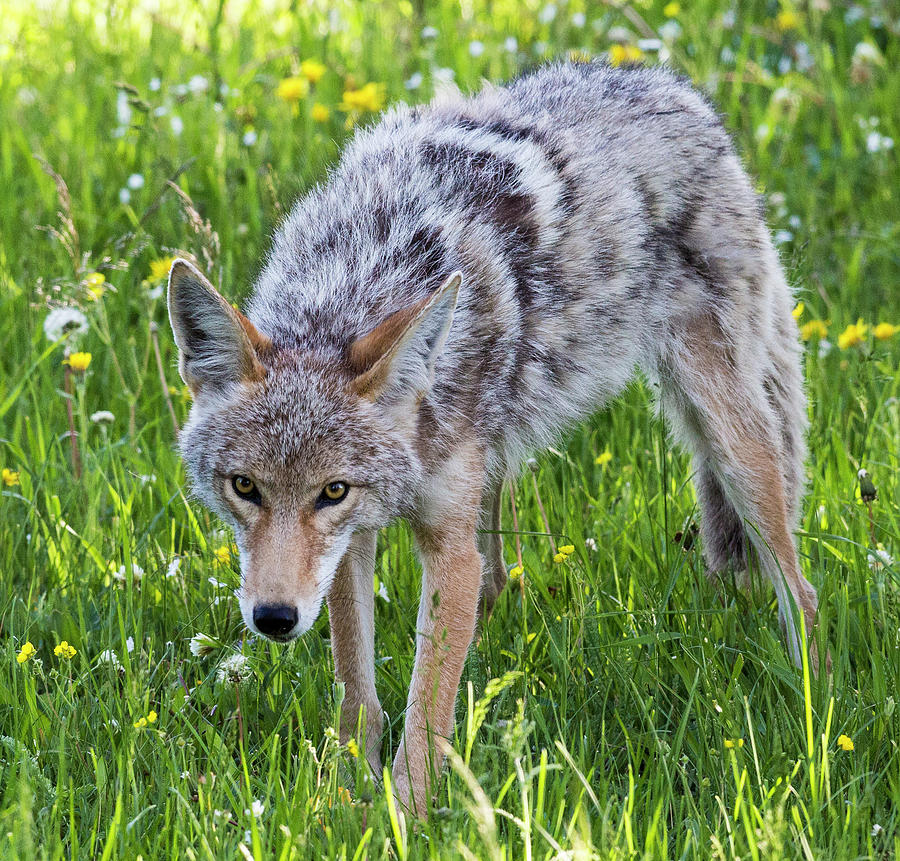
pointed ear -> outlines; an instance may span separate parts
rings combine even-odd
[[[176,259],[170,271],[168,289],[168,310],[175,341],[180,351],[179,368],[182,377],[195,396],[202,389],[217,389],[233,383],[262,379],[266,372],[259,359],[259,353],[266,350],[270,343],[245,316],[231,306],[193,265],[182,259]]]
[[[367,334],[354,342],[348,350],[348,362],[355,375],[350,386],[357,394],[370,400],[397,400],[420,397],[431,386],[435,361],[442,349],[450,328],[463,275],[457,271],[447,279],[438,290],[418,302],[391,315]]]

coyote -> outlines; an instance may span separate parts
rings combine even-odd
[[[714,110],[688,83],[663,68],[617,68],[595,63],[558,63],[469,97],[445,91],[427,106],[391,108],[374,127],[358,131],[327,180],[299,202],[278,230],[244,315],[233,308],[192,264],[178,259],[171,268],[167,300],[183,378],[195,397],[180,444],[196,496],[233,526],[240,551],[242,617],[252,631],[283,643],[307,631],[327,600],[336,677],[345,685],[342,734],[364,731],[367,759],[379,774],[383,715],[374,679],[373,573],[377,529],[405,517],[414,534],[423,569],[414,667],[402,737],[391,770],[396,794],[413,811],[423,815],[453,722],[456,691],[478,618],[488,616],[507,579],[500,534],[501,489],[528,456],[617,395],[639,369],[648,381],[675,436],[692,451],[705,554],[710,571],[746,568],[751,553],[774,586],[790,653],[798,666],[816,615],[817,593],[801,573],[793,537],[804,480],[805,400],[792,298],[754,191]]]

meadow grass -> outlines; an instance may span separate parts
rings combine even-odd
[[[0,33],[0,503],[0,853],[10,858],[742,858],[893,858],[900,843],[900,647],[900,506],[900,338],[876,323],[900,324],[900,168],[891,142],[900,136],[900,11],[891,3],[637,2],[630,4],[479,2],[211,3],[74,2],[4,8]],[[246,637],[232,591],[239,579],[229,534],[189,497],[173,442],[188,409],[154,262],[176,253],[194,256],[230,299],[245,297],[274,226],[296,197],[326,174],[355,123],[370,122],[379,99],[421,101],[449,74],[466,90],[572,51],[617,57],[640,39],[645,63],[665,57],[713,96],[760,188],[801,308],[806,331],[811,453],[800,545],[804,570],[821,593],[820,649],[830,649],[834,673],[817,678],[793,668],[783,645],[772,591],[710,584],[702,562],[689,460],[670,445],[641,385],[526,467],[515,487],[525,575],[512,581],[468,661],[458,702],[455,755],[427,820],[414,826],[336,737],[341,691],[334,687],[326,618],[287,649]],[[390,721],[385,753],[396,748],[411,669],[419,577],[407,528],[399,523],[381,534],[376,572],[377,686]],[[88,331],[49,341],[43,328],[51,307],[81,308]],[[317,83],[282,86],[308,58],[325,64]],[[879,491],[870,507],[858,498],[857,469],[867,467]],[[576,550],[557,564],[540,512],[538,493],[554,540]],[[211,637],[210,654],[195,657],[188,644],[200,632]],[[86,371],[61,365],[74,351],[92,354]],[[377,83],[352,110],[344,92]],[[75,476],[69,425],[75,429],[82,474]],[[510,533],[506,561],[517,562]]]

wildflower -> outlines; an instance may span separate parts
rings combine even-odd
[[[509,577],[513,579],[519,578],[524,572],[524,566],[520,565],[514,565],[509,571]]]
[[[35,654],[36,650],[32,643],[30,641],[26,641],[20,650],[17,654],[16,659],[19,664],[26,662],[31,657]]]
[[[330,118],[331,113],[329,108],[323,104],[316,102],[311,109],[311,117],[315,122],[324,123]]]
[[[99,272],[91,272],[84,280],[84,285],[93,302],[102,297],[105,289],[104,285],[106,280],[104,275]]]
[[[438,29],[432,26],[426,26],[422,29],[421,36],[424,39],[435,39],[439,34]]]
[[[81,311],[74,308],[62,307],[51,310],[45,319],[43,327],[46,338],[52,342],[59,341],[62,336],[68,334],[79,335],[87,331],[88,327],[87,319]]]
[[[591,537],[585,539],[585,544],[586,548],[595,553],[598,549],[597,541]]]
[[[668,2],[663,9],[663,14],[668,18],[674,18],[680,13],[681,9],[679,2]]]
[[[208,88],[209,84],[207,78],[199,74],[193,76],[188,82],[187,87],[190,92],[195,95],[203,94]]]
[[[556,563],[562,563],[568,558],[568,554],[559,552],[554,555],[553,560]]]
[[[122,666],[115,651],[107,649],[100,653],[97,659],[98,664],[109,664],[114,670],[118,670],[122,669]]]
[[[132,566],[131,577],[132,581],[135,585],[139,584],[146,572],[137,564],[132,561]],[[116,580],[124,583],[126,580],[126,569],[124,564],[112,573],[112,577]]]
[[[173,256],[167,256],[150,261],[150,281],[159,281],[167,278],[175,259]]]
[[[280,81],[277,87],[276,93],[278,97],[288,102],[298,102],[308,94],[309,90],[309,81],[304,77],[288,77]]]
[[[784,8],[776,17],[775,24],[778,30],[782,32],[786,32],[798,29],[800,24],[800,19],[796,12]]]
[[[129,636],[126,640],[126,650],[130,655],[134,650],[134,640],[132,636]]]
[[[165,577],[168,579],[175,577],[180,573],[181,557],[175,556],[168,565]]]
[[[244,132],[242,139],[243,146],[251,147],[255,145],[258,139],[257,132],[251,128]]]
[[[349,89],[344,91],[343,99],[339,107],[344,111],[351,111],[355,110],[377,112],[383,107],[385,100],[385,85],[373,82],[369,82],[359,89],[355,90]]]
[[[572,26],[579,29],[584,27],[586,23],[586,15],[582,12],[577,12],[572,14],[571,18],[571,22]]]
[[[9,468],[4,467],[2,470],[2,481],[8,488],[20,484],[20,472]]]
[[[803,314],[805,310],[805,304],[803,301],[799,301],[792,311],[792,315],[795,319],[799,319]]]
[[[742,748],[744,744],[744,740],[741,738],[735,740],[727,739],[724,741],[724,745],[727,749]]]
[[[474,58],[480,57],[484,53],[485,47],[483,42],[479,40],[472,40],[469,44],[469,53]]]
[[[636,63],[641,61],[643,54],[640,49],[633,45],[615,44],[609,48],[609,60],[612,66],[618,66],[624,63]]]
[[[827,324],[823,321],[819,319],[814,319],[805,323],[800,329],[800,336],[802,340],[807,341],[813,338],[822,339],[827,335]]]
[[[214,549],[214,555],[218,563],[225,565],[229,563],[232,554],[230,546],[224,545]]]
[[[70,659],[74,657],[77,652],[77,650],[66,641],[64,640],[54,648],[54,654],[59,657]]]
[[[116,419],[113,413],[107,410],[100,410],[91,414],[90,419],[93,423],[103,425],[110,424]]]
[[[126,205],[130,202],[131,198],[131,193],[128,188],[123,187],[119,191],[118,197],[121,204]]]
[[[604,451],[595,458],[595,465],[597,465],[605,468],[612,460],[612,454],[607,447]]]
[[[571,555],[574,551],[574,545],[563,545],[558,548],[559,552],[565,554],[566,556]]]
[[[893,149],[894,143],[893,139],[887,136],[883,135],[876,131],[871,131],[866,138],[866,148],[869,153],[876,153],[888,151]]]
[[[252,803],[250,808],[244,811],[245,815],[252,816],[257,819],[261,817],[265,808],[265,804],[260,800],[256,798]]]
[[[518,49],[518,43],[516,37],[512,36],[508,36],[504,41],[504,50],[510,53],[516,53]]]
[[[871,832],[871,837],[877,837],[879,833],[884,829],[879,823],[874,823]]]
[[[868,327],[860,318],[857,323],[848,325],[838,338],[838,347],[843,350],[862,345],[865,339]]]
[[[190,641],[190,652],[196,657],[204,657],[222,646],[219,641],[204,633],[198,633],[193,636]]]
[[[73,352],[68,358],[64,360],[62,364],[69,366],[72,371],[81,373],[85,372],[91,363],[92,355],[90,352]]]
[[[247,678],[251,672],[248,659],[243,654],[236,653],[227,657],[218,665],[216,678],[219,683],[228,683],[239,684]]]
[[[539,19],[542,23],[549,24],[555,19],[558,11],[556,5],[552,4],[548,4],[539,12]]]
[[[390,603],[390,598],[387,591],[386,584],[382,582],[376,595],[387,603]]]
[[[301,62],[300,67],[301,74],[306,78],[309,83],[315,84],[320,80],[327,70],[326,66],[320,62],[314,59],[309,59]]]
[[[844,734],[842,734],[838,737],[837,742],[838,746],[843,750],[848,752],[854,750],[854,743],[850,737]]]
[[[885,340],[900,332],[900,326],[895,325],[885,322],[881,322],[873,328],[872,333],[875,338],[879,340]]]
[[[136,729],[141,729],[153,724],[157,721],[158,717],[157,713],[151,709],[145,717],[140,717],[133,725]]]
[[[137,173],[133,173],[128,178],[126,183],[128,188],[132,190],[138,190],[144,187],[145,181],[143,175]]]
[[[868,551],[868,566],[872,571],[877,573],[887,567],[893,566],[894,561],[883,546],[879,545],[876,549]]]
[[[176,116],[172,116],[170,120],[170,126],[172,131],[175,136],[180,136],[183,131],[184,127],[183,121],[180,117]]]
[[[351,737],[347,742],[346,745],[348,751],[354,758],[358,758],[360,753],[356,739]]]

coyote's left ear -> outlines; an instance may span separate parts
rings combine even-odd
[[[434,364],[442,349],[450,328],[463,275],[456,271],[433,293],[418,302],[394,313],[368,333],[354,342],[348,350],[348,363],[355,376],[351,384],[353,390],[361,396],[373,401],[397,401],[417,398],[429,389],[432,382]]]
[[[175,341],[180,351],[179,368],[182,377],[195,396],[203,389],[220,389],[230,384],[261,379],[266,372],[257,355],[271,343],[245,316],[230,305],[195,267],[185,260],[176,259],[169,274],[168,297],[169,315]]]

